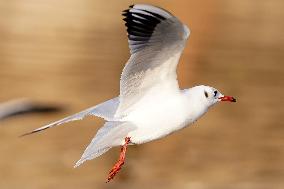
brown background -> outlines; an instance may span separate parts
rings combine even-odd
[[[0,122],[0,189],[86,188],[149,188],[240,189],[284,188],[284,117],[283,63],[284,57],[284,24],[284,0],[215,0],[189,1],[185,0],[173,1],[145,1],[162,7],[170,11],[190,27],[192,32],[178,68],[179,80],[182,89],[199,84],[213,85],[225,94],[236,96],[238,102],[234,104],[220,104],[215,107],[194,125],[161,140],[138,146],[131,146],[128,151],[126,164],[116,179],[108,185],[104,183],[108,172],[118,157],[119,148],[112,150],[100,158],[87,162],[77,169],[71,168],[104,121],[91,117],[79,122],[68,123],[64,126],[52,129],[44,133],[23,138],[17,138],[20,134],[118,95],[120,73],[129,56],[126,34],[121,15],[121,11],[127,8],[134,1],[103,0],[51,0],[47,1],[37,0],[1,0],[0,5],[0,102],[21,97],[29,97],[39,102],[65,105],[67,110],[58,114],[21,116]]]

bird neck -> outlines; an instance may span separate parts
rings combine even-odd
[[[184,94],[188,113],[188,117],[190,118],[189,122],[193,122],[195,121],[207,112],[209,107],[208,107],[207,103],[204,102],[202,98],[200,98],[200,95],[199,95],[191,88],[189,89],[182,90],[183,95]]]

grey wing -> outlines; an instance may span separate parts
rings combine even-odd
[[[176,68],[181,54],[184,48],[187,39],[190,33],[189,29],[170,13],[160,8],[151,5],[137,4],[124,11],[125,20],[128,34],[128,39],[131,55],[131,56],[122,73],[120,83],[120,103],[117,114],[123,114],[130,107],[156,86],[167,88],[178,91],[179,90],[176,73]]]
[[[115,121],[113,122],[106,122],[103,127],[99,129],[99,130],[86,149],[83,154],[74,167],[77,167],[86,161],[89,160],[93,159],[101,155],[106,152],[111,148],[116,146],[123,145],[125,137],[127,137],[128,133],[133,130],[137,128],[135,125],[130,122],[125,122]]]
[[[108,121],[112,121],[114,119],[114,115],[116,111],[119,104],[119,99],[120,98],[116,97],[100,104],[92,107],[80,112],[62,119],[44,126],[22,135],[23,136],[31,134],[42,131],[55,126],[61,125],[61,124],[77,120],[81,120],[82,119],[86,116],[91,115],[95,116],[100,117]]]

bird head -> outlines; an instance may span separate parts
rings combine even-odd
[[[194,87],[189,91],[191,91],[196,94],[194,95],[199,99],[195,99],[198,100],[204,104],[208,105],[207,106],[207,107],[211,107],[212,106],[218,102],[236,102],[236,100],[234,97],[230,96],[226,96],[224,95],[216,89],[212,87],[208,86],[201,85],[199,86]]]

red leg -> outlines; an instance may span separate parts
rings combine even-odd
[[[130,137],[126,137],[125,139],[125,143],[121,148],[120,156],[118,160],[111,170],[110,171],[106,182],[108,182],[113,179],[118,172],[119,172],[125,161],[125,156],[127,148],[127,144],[128,145],[130,141]]]

